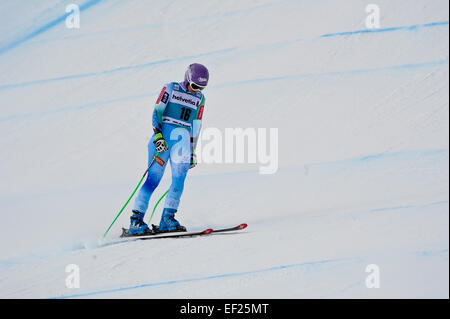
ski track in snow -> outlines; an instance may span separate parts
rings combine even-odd
[[[3,90],[33,85],[39,85],[52,82],[82,78],[100,76],[118,72],[141,69],[163,64],[183,61],[187,61],[200,58],[204,56],[213,55],[227,54],[235,52],[238,48],[231,48],[223,50],[214,51],[192,56],[179,57],[157,61],[153,61],[138,65],[117,67],[109,70],[104,70],[100,72],[94,72],[82,74],[66,75],[54,78],[44,79],[26,82],[0,85],[0,90]],[[415,31],[423,28],[440,27],[449,25],[449,21],[445,21],[443,22],[436,22],[420,25],[414,25],[398,27],[378,29],[374,30],[360,30],[326,34],[321,35],[317,38],[327,38],[339,36],[345,36],[365,34],[376,34],[382,32],[409,31]],[[383,68],[378,68],[373,70],[397,68],[435,66],[444,63],[448,63],[448,59],[441,61],[432,61],[424,63],[393,66],[387,66]],[[344,74],[347,72],[360,72],[365,70],[348,70],[340,72],[336,72],[337,74],[341,73]],[[246,53],[254,53],[264,48],[259,47]],[[265,46],[268,47],[273,47],[275,43],[270,43]],[[303,39],[296,39],[290,42],[291,43],[295,43]],[[283,47],[289,44],[289,43],[283,43],[278,45]],[[257,81],[256,79],[249,81]],[[269,78],[268,80],[274,80]]]
[[[283,265],[262,269],[250,271],[242,272],[221,274],[210,276],[196,278],[192,278],[162,282],[148,283],[142,284],[137,286],[125,287],[115,289],[100,291],[96,291],[88,293],[65,296],[60,297],[58,299],[73,298],[88,297],[96,295],[106,294],[126,291],[129,290],[159,286],[180,284],[199,281],[210,280],[225,278],[245,276],[258,274],[262,273],[282,270],[296,267],[319,266],[323,264],[337,262],[341,262],[341,260],[324,260],[322,261],[298,263],[300,264]],[[55,297],[50,299],[56,299],[59,297]]]
[[[271,78],[264,78],[241,81],[237,81],[229,83],[217,84],[212,90],[228,88],[238,86],[249,85],[257,83],[284,80],[292,80],[302,78],[324,76],[331,76],[354,75],[360,73],[380,72],[384,71],[401,70],[420,68],[433,68],[444,65],[448,65],[449,61],[448,59],[444,60],[413,64],[390,66],[382,68],[368,69],[350,70],[337,72],[323,73],[304,74],[290,75]],[[92,108],[124,101],[131,101],[137,99],[147,99],[150,103],[159,92],[155,91],[147,94],[143,94],[120,97],[104,101],[96,101],[81,105],[66,106],[57,108],[51,111],[30,113],[24,114],[10,115],[6,117],[0,118],[0,122],[12,120],[19,120],[23,118],[39,118],[46,115],[69,111],[74,111],[83,110],[88,108]]]
[[[382,1],[382,29],[364,30],[364,3],[360,1],[244,1],[204,5],[198,12],[179,3],[152,2],[152,11],[144,3],[104,0],[89,0],[80,5],[83,26],[77,34],[63,29],[67,13],[53,14],[65,3],[58,3],[36,24],[14,31],[10,24],[0,40],[0,104],[0,123],[1,201],[4,227],[0,261],[0,298],[315,298],[361,298],[448,297],[448,137],[448,3],[444,1],[410,3]],[[164,80],[178,80],[189,62],[200,61],[211,67],[212,83],[206,92],[208,108],[206,124],[211,127],[278,127],[280,131],[279,168],[275,175],[258,175],[254,165],[201,165],[187,181],[182,207],[184,221],[192,230],[248,222],[249,228],[242,233],[199,238],[115,243],[119,227],[128,224],[127,212],[120,217],[106,241],[97,239],[123,202],[146,160],[150,108]],[[72,263],[81,265],[81,289],[65,288],[65,265]],[[366,265],[380,264],[382,289],[366,289]],[[158,198],[171,182],[166,175],[154,196]],[[35,236],[31,243],[15,232],[15,228]],[[189,34],[178,27],[183,23],[189,26]],[[332,18],[325,11],[343,13]],[[205,45],[194,35],[203,34]],[[158,17],[163,14],[169,18],[162,22]]]
[[[21,36],[0,48],[0,55],[4,54],[18,46],[50,30],[54,27],[65,22],[66,18],[68,17],[70,13],[67,13],[63,15],[56,18],[42,26],[36,29],[25,35]],[[81,13],[96,5],[105,0],[90,0],[78,6]]]

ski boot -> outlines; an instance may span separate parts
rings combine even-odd
[[[129,235],[148,235],[153,234],[153,231],[149,229],[148,225],[143,221],[143,218],[145,214],[138,211],[133,210],[133,214],[130,218],[131,222],[130,221],[130,226],[128,232]]]
[[[175,213],[177,212],[177,210],[168,208],[164,208],[159,226],[157,226],[153,225],[153,231],[156,232],[185,232],[186,228],[179,223],[174,217]]]

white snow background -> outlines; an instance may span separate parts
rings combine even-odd
[[[381,28],[367,33],[365,7],[374,1],[352,0],[260,0],[136,1],[116,0],[30,1],[0,0],[0,298],[449,298],[449,137],[449,5],[447,0],[377,0],[381,15]],[[187,66],[192,62],[204,63],[210,70],[210,83],[205,92],[204,128],[279,128],[279,169],[274,175],[260,175],[257,164],[201,164],[189,172],[177,218],[191,230],[248,223],[248,229],[240,233],[194,238],[154,240],[114,244],[122,226],[128,227],[131,204],[116,222],[105,241],[99,240],[146,170],[153,105],[164,83],[182,80]],[[80,29],[65,28],[65,7],[72,2],[81,5]],[[80,266],[80,289],[66,288],[67,264]],[[373,264],[380,268],[380,288],[366,288],[367,266]],[[171,183],[169,169],[151,201],[152,207]],[[152,222],[158,223],[161,212],[159,208]]]

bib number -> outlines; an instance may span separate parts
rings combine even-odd
[[[190,117],[191,113],[192,110],[188,108],[183,107],[182,109],[181,107],[181,112],[180,119],[186,121],[188,121]]]

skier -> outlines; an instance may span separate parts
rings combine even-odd
[[[209,73],[206,67],[201,64],[195,63],[190,65],[185,73],[184,82],[172,82],[164,86],[155,104],[152,121],[154,133],[148,144],[149,164],[155,159],[148,172],[147,178],[140,190],[135,201],[132,211],[131,221],[128,233],[132,235],[140,235],[151,234],[156,232],[186,231],[185,227],[181,225],[174,217],[179,205],[184,186],[184,182],[189,169],[195,167],[197,163],[195,153],[198,137],[200,132],[202,116],[205,103],[205,97],[201,91],[208,85]],[[158,185],[163,175],[168,160],[170,160],[172,175],[172,182],[168,192],[159,226],[151,231],[143,219],[148,207],[150,197]]]

